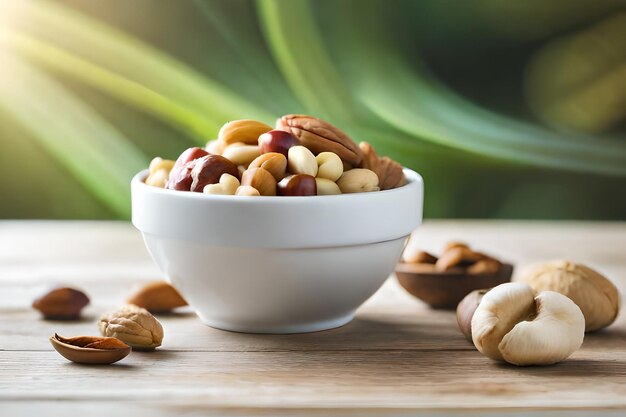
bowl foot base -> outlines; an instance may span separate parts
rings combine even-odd
[[[199,314],[201,321],[207,326],[222,330],[244,333],[269,334],[284,334],[307,333],[333,329],[340,327],[350,322],[354,318],[355,312],[349,314],[328,320],[290,325],[264,325],[242,324],[234,322],[217,321],[204,317]]]

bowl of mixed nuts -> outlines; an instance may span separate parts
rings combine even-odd
[[[278,119],[275,127],[253,120],[236,120],[223,125],[217,139],[202,147],[186,149],[176,161],[157,158],[132,180],[132,222],[142,233],[148,249],[166,276],[207,325],[228,330],[259,333],[292,333],[316,331],[340,326],[350,321],[358,307],[378,289],[393,270],[407,237],[422,221],[423,183],[420,176],[387,157],[380,157],[367,142],[357,143],[338,128],[323,120],[303,115],[287,115]]]

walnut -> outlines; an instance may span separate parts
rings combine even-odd
[[[606,277],[586,266],[563,260],[558,260],[541,264],[521,278],[537,292],[548,290],[558,292],[568,297],[578,305],[585,318],[587,332],[599,329],[610,325],[615,319],[619,311],[619,293],[616,287]]]
[[[277,120],[276,129],[287,131],[297,138],[300,144],[308,149],[315,155],[324,152],[332,152],[338,155],[344,163],[344,169],[348,170],[355,167],[358,167],[362,160],[363,156],[362,152],[353,140],[345,133],[331,124],[321,119],[304,115],[291,114],[283,116]]]
[[[99,327],[103,336],[114,337],[139,350],[151,350],[161,345],[163,337],[163,329],[161,323],[150,313],[146,309],[133,305],[128,305],[120,309],[109,314],[105,314],[100,318]]]

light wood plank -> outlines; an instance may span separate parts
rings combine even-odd
[[[116,366],[94,368],[67,363],[51,349],[46,338],[54,331],[65,334],[96,334],[95,320],[102,313],[121,304],[132,287],[160,276],[141,243],[141,235],[125,222],[0,222],[0,415],[28,415],[45,407],[47,415],[71,415],[77,410],[89,411],[91,415],[119,414],[156,415],[180,413],[191,415],[407,415],[417,413],[444,415],[524,415],[525,410],[539,411],[545,415],[563,415],[564,410],[589,410],[606,415],[618,415],[626,406],[626,318],[623,313],[611,328],[587,336],[583,348],[568,361],[550,368],[518,368],[491,362],[473,349],[458,332],[453,313],[431,310],[404,292],[392,277],[358,312],[356,321],[340,329],[305,335],[248,335],[213,330],[201,324],[191,312],[162,317],[166,335],[163,348],[153,353],[135,353]],[[614,280],[623,293],[626,289],[626,223],[448,221],[426,223],[415,235],[414,243],[435,252],[448,240],[465,240],[479,248],[520,265],[564,256],[596,267]],[[53,283],[65,282],[82,287],[91,295],[92,303],[85,311],[85,320],[75,323],[42,321],[30,307],[31,300]]]

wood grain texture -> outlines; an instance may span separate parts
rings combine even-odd
[[[201,324],[189,310],[161,317],[165,331],[164,347],[152,353],[135,352],[117,365],[99,367],[70,364],[53,351],[46,338],[54,332],[65,335],[97,334],[96,317],[120,305],[135,285],[160,277],[143,246],[140,235],[128,224],[112,222],[0,222],[0,415],[65,415],[83,412],[92,415],[245,415],[442,415],[523,415],[531,410],[545,416],[602,414],[621,416],[626,408],[626,318],[623,313],[612,327],[587,336],[581,350],[557,366],[520,368],[490,361],[478,353],[458,331],[453,312],[432,311],[403,291],[393,277],[359,310],[356,320],[340,329],[304,335],[250,335],[213,330]],[[413,243],[436,253],[447,240],[464,240],[481,250],[518,265],[564,257],[594,266],[615,281],[622,293],[626,290],[626,223],[506,222],[458,222],[427,222],[416,235]],[[45,322],[29,307],[33,299],[52,284],[67,283],[85,289],[92,301],[80,322]]]

